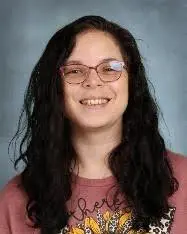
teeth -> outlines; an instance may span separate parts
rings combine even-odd
[[[90,99],[92,100],[82,100],[81,103],[85,105],[98,105],[106,103],[110,100],[106,99],[94,99],[96,100]]]

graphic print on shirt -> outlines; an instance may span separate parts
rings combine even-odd
[[[149,232],[145,232],[145,231],[141,229],[135,232],[132,228],[132,224],[133,218],[132,211],[128,206],[122,210],[113,211],[109,209],[103,213],[101,213],[100,209],[104,203],[108,203],[104,198],[101,203],[97,202],[95,204],[93,210],[88,213],[96,212],[96,218],[92,217],[92,216],[87,214],[89,211],[86,207],[86,201],[83,199],[79,199],[79,202],[83,205],[81,209],[84,211],[87,216],[81,215],[79,218],[75,216],[76,219],[82,221],[78,223],[74,226],[69,227],[69,226],[65,227],[61,232],[61,234],[118,234],[143,234],[147,233],[158,234],[170,234],[171,225],[173,221],[175,210],[175,208],[170,208],[168,212],[164,216],[158,223],[153,223],[149,225]],[[95,207],[99,207],[96,211]],[[120,204],[122,203],[118,203],[118,205]],[[80,208],[81,207],[79,203]]]

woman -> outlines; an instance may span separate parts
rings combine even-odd
[[[0,233],[39,233],[44,234],[71,233],[75,234],[94,233],[187,233],[185,222],[187,218],[187,178],[186,173],[187,159],[166,149],[164,141],[159,132],[158,125],[158,108],[150,93],[143,64],[136,42],[130,32],[116,24],[98,16],[85,16],[73,22],[61,29],[52,37],[39,61],[32,72],[24,102],[24,106],[15,139],[19,137],[24,112],[26,116],[26,131],[21,143],[20,155],[15,162],[15,168],[21,160],[26,164],[22,173],[11,180],[2,191],[0,196]]]

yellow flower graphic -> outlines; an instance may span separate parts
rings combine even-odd
[[[85,219],[85,221],[84,226],[87,227],[92,230],[94,234],[101,234],[99,226],[95,220],[91,217],[89,217]]]
[[[72,228],[72,232],[70,233],[75,234],[84,234],[84,230],[82,230],[78,228]]]
[[[130,213],[126,213],[120,217],[119,222],[119,226],[121,227],[125,224],[128,219],[131,219],[132,214],[129,212]]]
[[[106,212],[103,216],[106,221],[108,221],[111,217],[110,213],[111,212],[107,211]]]
[[[83,224],[78,226],[79,227],[74,227],[68,232],[66,233],[71,234],[88,234],[86,233],[93,234],[101,234],[116,233],[118,234],[123,233],[124,226],[127,221],[131,219],[131,215],[130,211],[129,213],[122,214],[121,210],[112,214],[108,211],[107,211],[102,215],[98,209],[97,216],[97,221],[92,218],[93,217],[88,217],[85,219]],[[131,234],[133,233],[128,233]]]
[[[95,219],[92,217],[87,217],[82,224],[79,224],[75,227],[69,228],[67,225],[66,229],[61,230],[61,234],[124,234],[122,233],[129,234],[143,234],[154,233],[156,232],[151,232],[155,229],[155,226],[150,224],[150,232],[146,232],[143,230],[136,231],[132,229],[132,219],[133,219],[131,210],[126,210],[125,212],[119,211],[113,212],[115,213],[109,213],[111,212],[107,211],[103,214],[102,215],[98,209],[96,216],[97,214],[97,218]],[[169,219],[170,225],[172,221],[172,218],[170,218],[174,215],[175,209],[176,208],[171,208],[169,212],[165,215],[168,215],[167,222]],[[162,224],[162,228],[158,227],[157,228],[162,231],[158,233],[168,233],[169,224],[167,227],[163,227],[163,225]],[[164,218],[162,218],[162,221],[165,222]],[[166,228],[165,230],[163,229]]]

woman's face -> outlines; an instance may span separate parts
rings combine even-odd
[[[127,106],[128,100],[128,76],[127,72],[124,68],[120,77],[118,80],[111,82],[103,82],[98,76],[95,70],[91,69],[88,77],[82,84],[71,84],[61,79],[64,87],[64,93],[65,111],[66,115],[71,122],[72,126],[81,128],[85,130],[94,130],[121,124],[122,122],[122,116]],[[76,39],[76,45],[66,63],[67,65],[71,63],[81,63],[81,64],[93,67],[108,59],[123,61],[123,58],[119,47],[110,34],[94,30],[96,31],[89,31],[79,34]],[[109,102],[103,105],[90,105],[82,104],[80,100],[87,99],[97,99],[100,98],[110,98]]]

